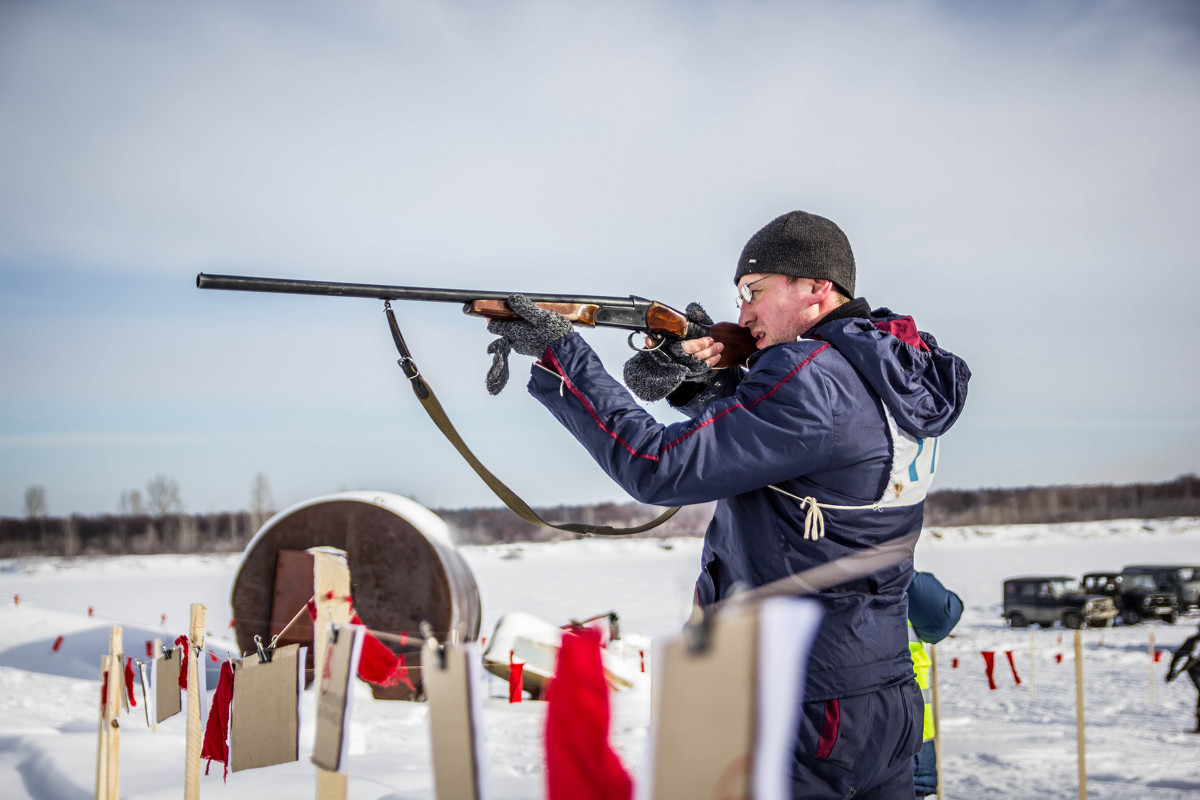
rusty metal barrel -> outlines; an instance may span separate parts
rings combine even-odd
[[[231,599],[238,648],[245,653],[255,652],[255,634],[265,644],[286,628],[278,643],[307,642],[311,652],[312,625],[304,606],[313,594],[311,547],[330,547],[347,552],[354,609],[366,627],[383,635],[379,637],[393,652],[404,657],[408,680],[389,687],[371,686],[376,699],[412,699],[421,695],[419,645],[402,643],[391,637],[403,634],[419,638],[421,622],[428,622],[438,639],[478,640],[481,618],[480,597],[473,573],[451,540],[445,521],[412,500],[386,492],[353,491],[318,497],[281,511],[264,524],[247,547],[234,580]]]

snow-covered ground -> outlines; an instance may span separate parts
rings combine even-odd
[[[1074,573],[1137,562],[1200,563],[1200,519],[1054,525],[927,529],[917,549],[917,567],[933,572],[962,597],[967,610],[953,637],[938,647],[946,798],[1071,798],[1077,796],[1073,632],[1007,629],[999,616],[1001,579],[1015,574]],[[229,596],[238,556],[158,557],[0,560],[0,796],[9,800],[71,800],[93,796],[99,687],[97,675],[111,624],[124,626],[126,654],[143,657],[146,639],[172,640],[186,630],[190,603],[206,604],[210,650],[232,649]],[[636,664],[638,643],[677,631],[685,617],[698,562],[699,540],[589,540],[462,549],[482,592],[484,635],[506,611],[527,611],[557,623],[613,610],[620,615],[627,657]],[[1195,612],[1173,626],[1157,623],[1083,631],[1088,792],[1090,798],[1194,798],[1200,796],[1200,736],[1189,735],[1196,695],[1188,680],[1163,683],[1167,658],[1155,665],[1149,655],[1150,637],[1169,652],[1197,627]],[[358,685],[350,733],[350,798],[432,798],[427,710],[423,704],[373,701],[365,685]],[[505,685],[489,677],[485,716],[491,795],[496,798],[536,798],[543,795],[541,731],[545,706],[540,703],[507,704]],[[176,715],[151,732],[138,710],[122,719],[120,785],[124,798],[179,798],[184,778],[184,716]],[[314,770],[307,760],[313,733],[311,712],[302,728],[301,762],[232,774],[224,785],[218,764],[201,784],[205,797],[311,797],[315,792]],[[644,774],[651,690],[645,676],[634,689],[614,694],[613,741],[635,777]],[[997,652],[996,691],[987,689],[982,650]],[[1022,683],[1017,687],[1004,655],[1010,649]]]

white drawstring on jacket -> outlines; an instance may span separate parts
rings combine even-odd
[[[768,485],[768,487],[799,502],[802,507],[807,507],[804,523],[804,539],[814,541],[825,536],[825,521],[822,509],[843,510],[880,510],[881,506],[878,502],[867,505],[852,506],[827,504],[818,503],[812,496],[802,497],[788,492],[775,485]]]

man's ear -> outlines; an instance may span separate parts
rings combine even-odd
[[[811,292],[818,303],[823,301],[832,293],[836,291],[831,280],[817,279],[813,279],[811,287]]]

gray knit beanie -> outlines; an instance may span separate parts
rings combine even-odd
[[[832,281],[841,292],[850,298],[854,297],[856,271],[853,254],[848,239],[838,226],[826,218],[800,211],[793,211],[777,218],[766,225],[749,239],[740,256],[734,280],[735,284],[745,275],[756,273],[775,273],[806,278]]]

